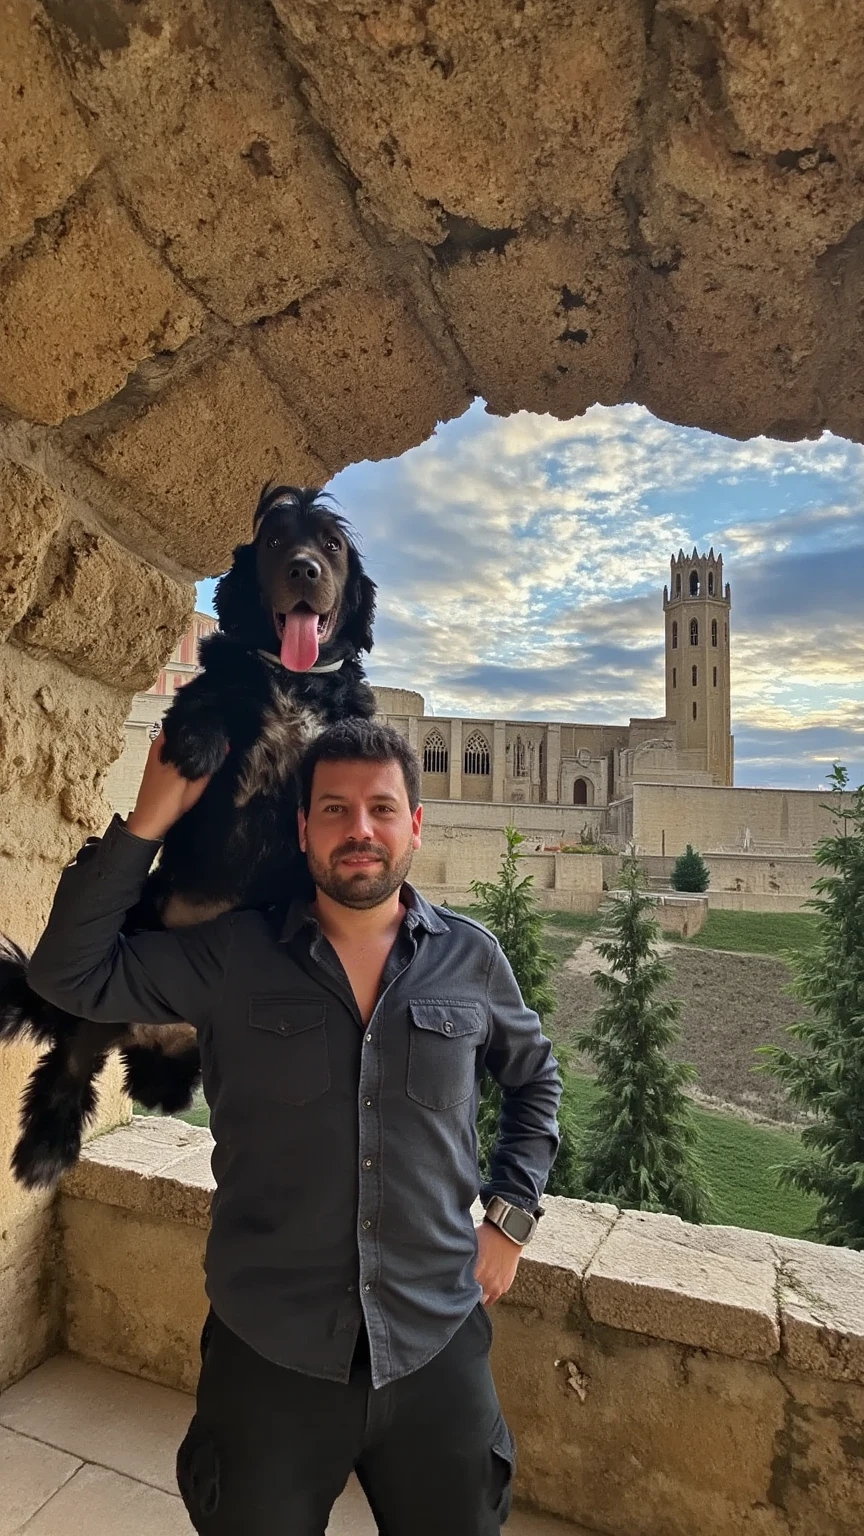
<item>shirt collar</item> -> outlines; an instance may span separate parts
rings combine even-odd
[[[410,933],[418,926],[434,936],[450,932],[447,925],[428,901],[412,886],[406,882],[401,889],[401,900],[406,909],[404,926]],[[305,925],[317,929],[319,925],[308,902],[296,899],[289,907],[280,936],[281,942],[289,942]]]

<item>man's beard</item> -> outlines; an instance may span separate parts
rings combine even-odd
[[[410,869],[413,857],[413,839],[395,860],[384,846],[370,842],[344,844],[332,854],[328,863],[319,862],[311,848],[307,846],[306,856],[309,872],[317,888],[340,905],[355,909],[368,909],[380,905],[401,887]],[[339,870],[339,859],[349,855],[371,855],[381,860],[381,867],[376,870],[361,869]]]

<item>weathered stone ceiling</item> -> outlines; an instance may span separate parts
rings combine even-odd
[[[58,496],[70,571],[92,556],[93,528],[115,535],[123,551],[101,547],[102,577],[134,551],[177,579],[223,568],[264,477],[322,481],[352,459],[399,454],[480,393],[498,413],[524,408],[569,417],[595,402],[641,401],[660,416],[734,435],[864,434],[864,25],[850,0],[367,0],[43,0],[0,0],[0,244],[0,401],[6,453],[52,488],[34,493],[47,529]],[[73,666],[49,619],[25,615],[17,639],[52,645]],[[88,654],[87,675],[103,676]]]

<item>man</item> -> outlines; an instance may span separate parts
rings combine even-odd
[[[311,907],[295,902],[286,914],[235,912],[194,928],[120,937],[124,913],[133,906],[164,833],[203,793],[151,750],[134,812],[85,847],[62,877],[48,928],[31,961],[31,984],[52,1002],[85,1017],[114,1023],[191,1021],[199,1031],[216,1182],[207,1255],[208,1318],[195,1417],[178,1456],[178,1482],[196,1530],[212,1536],[323,1536],[331,1508],[354,1468],[385,1536],[493,1536],[507,1517],[514,1451],[488,1368],[491,1328],[483,1303],[496,1301],[511,1284],[557,1148],[558,1070],[536,1015],[525,1007],[502,950],[482,926],[430,905],[405,881],[421,832],[418,758],[397,732],[372,722],[351,720],[320,735],[304,763],[299,835],[317,891]],[[488,1217],[475,1232],[470,1210],[478,1192],[476,1107],[484,1067],[504,1090],[500,1135],[484,1197]]]

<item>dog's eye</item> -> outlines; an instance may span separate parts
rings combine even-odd
[[[325,542],[325,548],[330,552],[338,552],[341,548],[341,543],[336,537],[330,537]]]
[[[277,535],[270,535],[267,540],[267,548],[275,549],[279,547],[281,543],[281,538]]]

